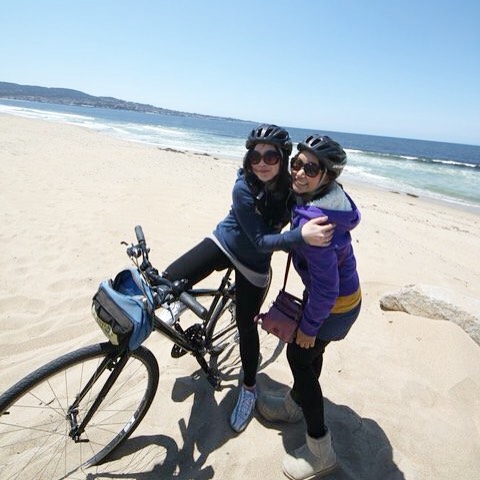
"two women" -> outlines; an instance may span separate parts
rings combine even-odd
[[[304,418],[307,426],[306,443],[292,454],[287,454],[283,461],[283,471],[290,479],[303,480],[332,471],[336,466],[336,456],[332,446],[330,433],[325,425],[323,396],[319,381],[325,348],[329,342],[344,338],[360,312],[361,294],[354,253],[352,248],[350,232],[360,222],[360,213],[352,200],[337,181],[346,163],[346,154],[340,145],[327,136],[311,135],[297,145],[299,152],[290,162],[292,182],[296,203],[293,208],[291,225],[293,229],[299,228],[311,219],[325,216],[336,226],[331,244],[323,249],[299,243],[291,245],[293,263],[304,284],[304,309],[295,340],[287,346],[287,357],[294,379],[293,387],[284,398],[266,394],[258,399],[257,408],[260,414],[269,421],[295,422]]]
[[[165,274],[172,280],[187,279],[189,288],[212,273],[233,266],[235,270],[236,296],[236,319],[240,340],[240,354],[243,370],[243,381],[235,407],[229,420],[233,431],[240,432],[244,430],[253,414],[257,397],[256,388],[256,377],[259,355],[259,340],[257,327],[253,319],[258,314],[269,284],[271,254],[276,250],[288,250],[308,244],[321,246],[329,244],[332,233],[332,225],[318,225],[325,222],[325,218],[315,219],[281,234],[281,230],[288,223],[293,202],[288,167],[288,159],[292,150],[292,143],[288,131],[275,125],[261,125],[252,130],[246,141],[247,152],[233,188],[231,209],[226,218],[219,223],[212,234],[167,267]]]

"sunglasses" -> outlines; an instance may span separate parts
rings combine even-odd
[[[322,168],[320,165],[312,162],[304,163],[297,157],[293,157],[291,160],[290,165],[291,170],[297,172],[303,168],[305,175],[312,178],[316,177],[321,172]]]
[[[273,150],[269,150],[262,155],[257,150],[251,150],[249,153],[247,158],[249,163],[252,165],[257,165],[263,160],[265,164],[270,166],[275,165],[281,160],[281,156],[278,152]]]

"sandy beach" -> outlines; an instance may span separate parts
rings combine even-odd
[[[229,210],[231,190],[240,161],[172,151],[115,139],[78,127],[0,114],[0,392],[45,362],[79,347],[105,340],[90,314],[91,299],[102,279],[113,276],[130,262],[120,241],[134,242],[134,225],[142,225],[151,249],[151,260],[159,270],[207,235]],[[362,313],[346,339],[328,346],[322,379],[327,423],[332,433],[340,467],[329,479],[474,480],[480,478],[480,346],[454,322],[380,310],[379,297],[413,283],[440,287],[459,297],[480,298],[480,214],[405,194],[369,187],[345,180],[344,185],[362,212],[362,222],[353,235],[364,299]],[[155,332],[145,344],[158,358],[161,376],[156,398],[144,421],[111,461],[74,478],[155,480],[160,479],[282,479],[281,462],[285,449],[291,450],[304,442],[304,425],[276,425],[265,423],[256,416],[242,435],[234,434],[228,423],[241,373],[237,347],[221,360],[224,390],[215,392],[200,372],[194,357],[171,358],[171,344]],[[261,331],[261,361],[258,380],[260,389],[287,388],[293,383],[282,345]],[[282,282],[286,255],[280,252],[273,255],[274,276],[268,299],[274,298]],[[301,282],[291,273],[288,289],[301,296]]]

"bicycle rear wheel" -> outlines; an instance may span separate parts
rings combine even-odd
[[[121,443],[131,435],[143,418],[152,402],[158,385],[159,375],[158,364],[153,354],[143,346],[130,354],[127,362],[112,387],[87,425],[79,441],[74,441],[69,434],[72,428],[72,416],[67,412],[93,375],[94,382],[75,410],[75,421],[80,423],[91,406],[119,358],[117,350],[109,342],[85,347],[65,355],[45,365],[27,376],[0,396],[0,469],[3,478],[13,479],[46,480],[72,478],[75,471],[99,463]],[[95,371],[106,357],[110,365],[96,377]]]
[[[239,336],[236,325],[236,309],[235,284],[232,284],[229,293],[231,298],[227,301],[223,308],[219,313],[215,322],[210,328],[213,330],[211,334],[212,339],[209,345],[210,352],[216,354],[221,353],[232,340],[238,344]],[[269,266],[269,276],[267,284],[264,291],[261,303],[263,304],[268,294],[270,288],[272,277],[272,268]],[[228,339],[225,341],[225,336]]]

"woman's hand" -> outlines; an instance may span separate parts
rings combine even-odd
[[[296,335],[296,344],[300,347],[306,349],[313,348],[314,346],[316,337],[314,336],[309,336],[305,334],[299,329],[298,328]]]
[[[334,232],[335,225],[327,222],[329,217],[323,216],[310,220],[302,226],[301,231],[302,237],[305,242],[310,245],[320,247],[325,247],[330,245]]]

